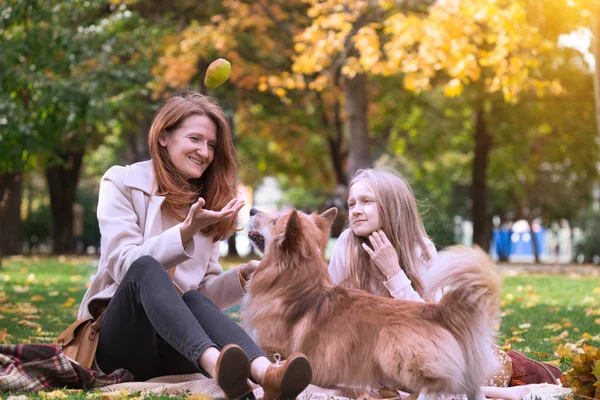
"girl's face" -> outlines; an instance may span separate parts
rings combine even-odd
[[[168,135],[161,135],[159,139],[160,146],[166,147],[170,159],[177,171],[186,180],[200,178],[213,160],[217,143],[217,131],[215,123],[208,117],[204,115],[191,115],[183,120],[179,127],[173,131]]]
[[[375,196],[372,190],[364,180],[359,180],[350,187],[348,203],[349,209],[349,218],[350,228],[356,236],[366,237],[373,232],[381,228],[380,219]]]

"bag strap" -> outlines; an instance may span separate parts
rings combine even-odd
[[[100,331],[101,323],[102,318],[104,314],[104,311],[102,311],[102,312],[95,320],[91,325],[92,329],[98,332]]]

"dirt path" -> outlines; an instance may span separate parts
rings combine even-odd
[[[498,267],[506,274],[510,275],[525,274],[563,275],[571,275],[596,277],[600,276],[600,266],[589,264],[549,264],[505,263],[497,263]]]

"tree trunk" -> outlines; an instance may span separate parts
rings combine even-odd
[[[485,113],[481,105],[474,113],[475,143],[475,151],[472,172],[472,184],[471,189],[472,209],[473,231],[473,243],[477,245],[487,252],[489,251],[490,237],[490,222],[487,213],[487,190],[486,177],[488,158],[492,142],[492,138],[489,133],[485,119]]]
[[[600,138],[600,6],[597,5],[595,8],[592,8],[592,41],[591,50],[594,55],[595,60],[594,81],[595,116],[596,121],[597,137]],[[600,182],[594,182],[592,193],[593,202],[592,206],[594,211],[600,211],[600,199],[597,198],[597,194],[600,189]],[[596,168],[600,170],[600,165]]]
[[[597,6],[592,12],[592,51],[595,57],[594,89],[595,107],[597,134],[600,138],[600,6]]]
[[[228,251],[227,255],[230,256],[235,257],[239,257],[239,254],[237,250],[236,243],[236,238],[237,232],[234,232],[228,239],[227,241],[228,245]]]
[[[12,232],[4,217],[8,212],[12,211],[10,207],[13,197],[20,197],[21,183],[21,175],[18,173],[7,173],[3,174],[0,174],[0,268],[2,265],[2,258],[4,254],[4,243],[6,242],[5,238],[12,235]]]
[[[536,265],[537,264],[541,264],[538,252],[538,245],[533,228],[532,220],[528,219],[527,220],[531,235],[532,246],[535,260]]]
[[[370,152],[370,142],[368,126],[368,107],[366,84],[367,80],[365,74],[357,74],[354,78],[350,79],[346,78],[344,87],[347,112],[350,133],[349,150],[349,161],[348,176],[351,177],[361,168],[369,168],[372,164]]]
[[[0,226],[5,227],[5,234],[1,237],[2,254],[7,255],[22,254],[23,242],[23,226],[21,218],[22,179],[21,174],[12,174],[12,181],[10,189],[10,193],[4,206],[4,210],[0,215]],[[0,177],[0,182],[3,180]]]
[[[149,131],[153,120],[153,115],[149,114],[144,116],[140,124],[138,129],[132,130],[127,137],[127,144],[128,148],[127,155],[127,160],[129,164],[132,164],[141,161],[149,160],[150,158],[147,137]]]
[[[336,185],[341,185],[346,186],[348,182],[347,176],[344,170],[344,165],[347,159],[347,152],[343,151],[344,145],[344,133],[343,124],[341,116],[341,106],[339,101],[336,97],[334,107],[333,124],[326,111],[327,107],[322,98],[319,92],[317,92],[317,96],[321,110],[322,120],[323,126],[326,131],[330,157],[334,171]]]
[[[82,160],[84,153],[79,151],[74,151],[59,155],[63,162],[46,168],[46,177],[49,189],[52,215],[53,237],[54,246],[52,251],[56,254],[69,253],[75,252],[76,245],[73,233],[73,204],[75,200],[76,189],[82,164]]]

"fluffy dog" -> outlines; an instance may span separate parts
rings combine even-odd
[[[498,362],[492,349],[499,313],[500,277],[489,257],[481,250],[464,247],[454,247],[440,253],[435,260],[436,277],[428,279],[427,293],[434,293],[439,288],[446,288],[439,304],[413,302],[377,297],[363,291],[332,285],[323,255],[337,210],[332,208],[320,215],[308,215],[296,210],[274,217],[252,209],[250,239],[264,256],[251,281],[242,305],[243,320],[247,330],[268,355],[279,353],[284,357],[293,352],[302,352],[309,358],[313,371],[313,384],[324,387],[344,386],[366,388],[400,388],[419,394],[419,398],[434,398],[440,393],[465,393],[469,399],[483,398],[480,387],[485,377],[497,368]]]

